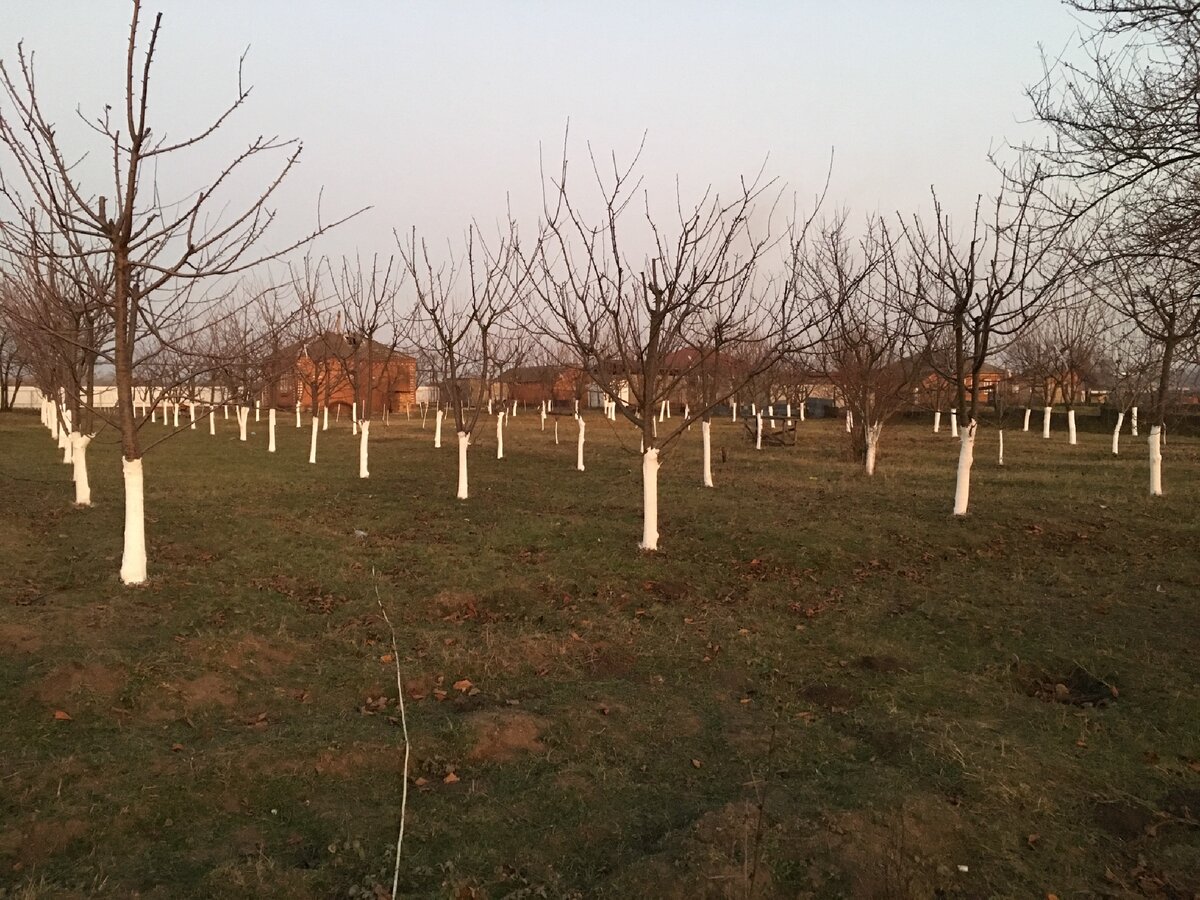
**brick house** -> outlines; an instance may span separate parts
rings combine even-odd
[[[317,413],[321,407],[337,408],[340,404],[348,409],[356,402],[365,410],[369,382],[371,413],[397,412],[414,403],[417,384],[416,359],[379,343],[336,331],[326,331],[308,339],[296,342],[280,350],[276,357],[275,369],[281,373],[275,383],[274,402],[280,407],[293,408],[298,400],[304,409]]]

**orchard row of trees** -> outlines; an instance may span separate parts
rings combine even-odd
[[[781,185],[759,173],[728,192],[673,198],[671,214],[658,214],[638,174],[639,151],[626,164],[590,155],[581,187],[564,145],[560,166],[543,174],[542,214],[529,230],[511,219],[493,235],[471,224],[458,252],[440,253],[415,232],[396,233],[387,258],[304,261],[274,278],[289,255],[347,219],[316,218],[309,230],[264,250],[275,196],[300,157],[298,142],[259,137],[177,202],[164,199],[157,178],[223,127],[250,97],[241,81],[227,110],[192,135],[173,141],[152,131],[148,113],[160,16],[146,29],[139,0],[133,0],[122,103],[85,122],[111,165],[106,187],[92,180],[40,101],[31,56],[18,47],[15,65],[0,64],[0,141],[7,153],[0,180],[0,303],[6,357],[24,360],[81,462],[91,437],[107,426],[120,438],[125,478],[126,516],[121,578],[131,585],[146,580],[142,456],[167,433],[145,428],[161,401],[188,399],[190,422],[207,386],[210,428],[217,396],[236,405],[241,426],[264,392],[273,436],[282,359],[311,411],[311,461],[316,459],[319,408],[329,409],[332,365],[354,383],[354,426],[360,433],[360,475],[366,478],[375,366],[403,348],[418,357],[430,379],[453,388],[444,397],[457,434],[460,498],[467,499],[467,452],[496,374],[519,360],[541,358],[575,366],[640,437],[644,496],[643,549],[657,550],[657,474],[664,455],[697,422],[708,454],[712,411],[776,378],[794,386],[798,400],[816,377],[833,384],[847,408],[851,434],[868,473],[873,471],[884,426],[932,377],[947,385],[961,443],[953,512],[965,516],[987,372],[999,362],[1018,365],[1043,392],[1044,407],[1059,395],[1072,410],[1083,373],[1106,360],[1122,397],[1149,395],[1151,493],[1161,494],[1161,437],[1173,375],[1196,360],[1200,326],[1200,271],[1193,245],[1200,134],[1187,101],[1200,61],[1193,4],[1073,3],[1098,17],[1090,68],[1055,64],[1031,92],[1034,108],[1056,137],[1045,146],[1022,148],[990,197],[953,198],[971,213],[957,221],[933,192],[932,211],[852,222],[848,213],[826,211],[824,191],[799,215]],[[112,372],[118,398],[114,409],[93,402],[97,370]],[[683,413],[666,421],[661,411],[683,383],[693,387]],[[262,190],[247,203],[230,187],[250,173],[264,177]],[[137,386],[152,384],[162,393],[138,401]],[[1120,354],[1101,350],[1120,333]]]

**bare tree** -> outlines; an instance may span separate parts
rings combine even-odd
[[[916,216],[902,226],[918,270],[913,288],[914,316],[925,330],[929,344],[937,350],[928,357],[937,373],[954,385],[961,443],[953,511],[956,516],[967,515],[971,469],[979,417],[982,377],[989,362],[1023,331],[1058,290],[1073,260],[1063,245],[1068,227],[1063,220],[1051,223],[1034,204],[1038,183],[1032,179],[1028,185],[1011,194],[1002,189],[986,210],[982,196],[978,197],[967,234],[959,235],[934,192],[934,226],[928,227]]]
[[[359,435],[359,478],[369,478],[368,444],[375,394],[380,385],[391,385],[390,368],[396,353],[400,332],[397,326],[396,299],[404,278],[404,271],[392,256],[383,265],[376,256],[368,269],[364,269],[361,258],[343,260],[340,277],[331,280],[335,301],[345,317],[347,359],[341,361],[354,394],[352,412]]]
[[[832,327],[824,347],[818,355],[824,376],[835,386],[852,413],[851,435],[853,451],[869,476],[874,474],[880,437],[886,421],[911,403],[914,388],[928,372],[928,333],[917,320],[910,298],[912,273],[903,269],[886,226],[877,221],[868,221],[864,236],[853,246],[846,233],[845,215],[823,228],[817,246],[805,257],[801,268],[804,290],[825,312]]]
[[[651,213],[648,197],[641,218],[641,237],[628,214],[641,183],[635,176],[638,157],[623,167],[613,157],[611,171],[603,176],[593,156],[601,212],[598,223],[590,223],[568,186],[566,153],[558,177],[545,181],[545,233],[533,286],[541,306],[534,313],[540,333],[558,340],[611,402],[624,400],[619,409],[641,434],[644,527],[640,547],[649,551],[658,549],[658,473],[661,453],[681,438],[692,421],[705,421],[712,409],[758,372],[751,371],[659,432],[656,413],[686,381],[731,349],[762,341],[771,349],[761,357],[766,368],[788,348],[806,338],[814,322],[799,321],[795,279],[789,271],[775,280],[764,275],[764,258],[781,243],[770,231],[771,211],[757,208],[774,186],[760,177],[740,184],[728,200],[709,190],[692,206],[676,200],[678,220],[666,227]],[[806,222],[793,227],[787,249],[799,248]],[[693,349],[684,365],[670,365],[674,354]],[[761,232],[751,223],[761,217]]]
[[[18,327],[10,314],[6,282],[0,281],[0,291],[6,291],[0,298],[0,412],[7,412],[13,410],[19,392],[29,371],[28,356],[23,350],[18,339]]]
[[[510,318],[529,281],[529,265],[524,261],[516,227],[512,222],[491,247],[474,225],[468,228],[464,257],[434,264],[425,242],[412,233],[404,241],[397,236],[400,253],[416,294],[416,305],[410,325],[410,339],[430,359],[435,361],[441,394],[439,404],[447,404],[454,417],[458,450],[458,500],[469,499],[468,452],[482,408],[486,406],[497,365],[497,352],[511,326]],[[440,408],[437,428],[440,445]]]
[[[0,64],[0,86],[8,106],[0,112],[0,140],[12,158],[12,177],[0,183],[0,193],[8,202],[15,218],[8,231],[23,231],[25,240],[12,242],[19,247],[29,246],[44,228],[53,234],[38,250],[47,255],[68,255],[112,272],[112,290],[96,298],[113,324],[113,340],[108,362],[114,367],[117,397],[116,424],[120,431],[125,479],[125,538],[120,577],[125,584],[140,584],[147,578],[142,460],[143,448],[133,402],[139,345],[177,338],[184,322],[196,320],[194,304],[204,295],[195,286],[207,279],[235,275],[311,239],[330,227],[318,221],[315,230],[277,252],[257,249],[275,216],[268,205],[300,156],[297,142],[258,136],[196,190],[174,204],[161,198],[156,174],[216,133],[247,100],[250,92],[239,79],[236,97],[226,110],[194,134],[175,140],[153,132],[148,118],[153,64],[162,18],[157,15],[140,54],[141,2],[134,0],[125,54],[126,67],[123,99],[87,122],[102,148],[101,156],[112,160],[110,191],[97,194],[83,184],[74,163],[80,152],[60,143],[60,133],[41,107],[31,57],[19,46],[16,71]],[[236,211],[225,191],[251,164],[277,152],[283,160],[263,191]]]

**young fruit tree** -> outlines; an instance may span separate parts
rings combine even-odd
[[[864,236],[852,245],[843,216],[822,229],[813,249],[801,259],[801,293],[824,312],[830,330],[816,357],[825,378],[834,386],[852,416],[851,443],[856,459],[863,464],[866,475],[874,475],[883,425],[898,412],[912,404],[913,392],[929,373],[927,334],[919,325],[910,302],[912,272],[898,260],[895,246],[884,224],[878,221],[868,221]]]
[[[1002,189],[987,208],[980,194],[966,232],[960,233],[933,193],[933,227],[916,216],[901,225],[916,269],[910,296],[914,315],[933,351],[928,357],[935,373],[950,382],[955,393],[960,439],[953,512],[958,517],[968,513],[971,470],[980,412],[983,377],[990,358],[997,355],[1029,325],[1051,299],[1057,295],[1074,258],[1064,245],[1067,227],[1059,221],[1047,222],[1035,201],[1036,179],[1026,187]]]
[[[140,351],[168,333],[175,337],[185,330],[204,294],[198,286],[208,280],[235,275],[306,242],[331,227],[318,221],[314,231],[278,251],[259,251],[259,246],[275,215],[267,206],[300,156],[297,142],[257,136],[207,178],[180,192],[175,202],[164,197],[162,185],[190,177],[196,163],[187,154],[223,127],[250,96],[239,75],[236,93],[230,106],[192,134],[177,138],[153,130],[150,121],[152,72],[163,16],[156,16],[146,35],[141,23],[141,0],[133,0],[127,40],[121,51],[125,61],[124,96],[88,122],[100,156],[108,161],[109,187],[101,190],[84,181],[85,169],[74,164],[87,148],[64,145],[64,136],[40,103],[31,55],[18,46],[15,68],[0,63],[0,142],[10,158],[4,164],[3,196],[14,210],[34,210],[53,237],[54,250],[113,273],[111,291],[94,298],[112,324],[112,343],[106,361],[113,366],[117,399],[115,417],[121,440],[125,493],[125,530],[120,576],[125,585],[147,581],[143,465],[144,444],[133,399]],[[276,153],[281,157],[260,193],[245,201],[233,195],[233,183]],[[167,170],[180,169],[178,179],[167,182]]]
[[[458,481],[456,497],[462,501],[469,498],[468,452],[481,411],[486,407],[497,366],[497,353],[513,323],[511,317],[528,283],[529,265],[524,261],[516,227],[512,222],[491,246],[473,225],[468,228],[463,259],[434,264],[425,241],[418,239],[414,230],[405,241],[396,236],[401,255],[417,299],[409,329],[409,340],[420,348],[419,352],[435,363],[441,403],[447,403],[454,419],[458,452]]]
[[[540,335],[556,341],[641,435],[643,505],[642,550],[659,549],[658,475],[663,453],[682,437],[693,422],[707,420],[713,408],[733,395],[762,369],[742,370],[684,413],[666,420],[666,409],[687,381],[733,351],[764,345],[760,366],[766,367],[807,337],[816,323],[798,314],[791,256],[801,245],[807,222],[792,226],[784,241],[771,234],[773,203],[760,207],[773,185],[760,179],[741,181],[728,198],[709,190],[691,206],[678,198],[665,218],[654,213],[647,197],[640,216],[633,203],[641,188],[635,174],[638,156],[626,167],[613,160],[610,173],[602,175],[594,157],[599,213],[594,221],[585,213],[586,202],[572,193],[565,152],[561,172],[544,187],[544,233],[532,286],[536,306],[530,314]],[[773,279],[765,275],[765,259],[778,250],[785,274]]]

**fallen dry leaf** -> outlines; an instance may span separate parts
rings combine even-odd
[[[469,691],[472,687],[472,682],[468,679],[462,679],[453,683],[453,688],[461,692]]]
[[[392,663],[396,657],[391,653],[382,654],[379,659],[381,663]]]
[[[447,696],[447,692],[444,690],[439,688],[434,690],[433,693],[436,700],[440,701],[444,701]]]
[[[443,782],[446,784],[451,784],[458,783],[460,779],[455,772],[450,772],[444,777]]]
[[[692,766],[697,769],[701,768],[703,764],[701,760],[694,758],[691,761]]]
[[[183,744],[179,743],[173,743],[170,748],[171,752],[182,752],[185,748]]]
[[[62,721],[71,721],[72,717],[66,712],[62,710],[55,710],[53,715],[55,720]]]

